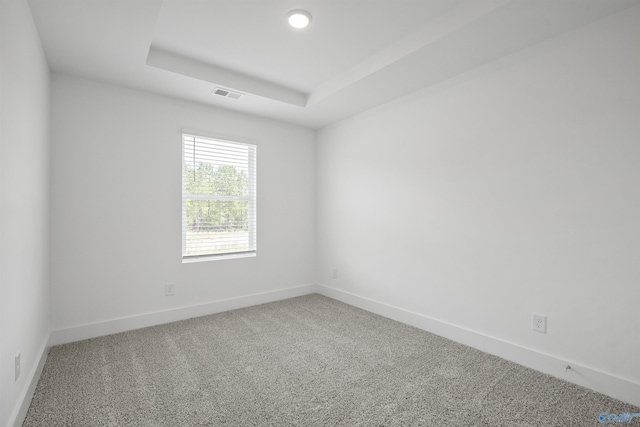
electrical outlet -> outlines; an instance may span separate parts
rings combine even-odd
[[[545,333],[546,335],[547,329],[547,317],[544,315],[533,313],[532,316],[532,330],[537,331],[535,332]]]
[[[175,286],[173,283],[169,283],[165,285],[165,296],[173,296],[175,293]]]
[[[338,271],[337,269],[333,269],[333,279],[337,279],[338,277]]]
[[[19,351],[15,357],[15,377],[14,381],[17,381],[20,375],[21,356]]]

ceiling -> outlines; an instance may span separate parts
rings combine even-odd
[[[50,68],[54,71],[294,123],[316,129],[440,82],[573,29],[633,6],[640,5],[638,0],[207,0],[28,0]],[[302,31],[287,26],[284,14],[293,9],[305,9],[313,15],[311,25]],[[211,94],[217,86],[245,94],[236,100]]]

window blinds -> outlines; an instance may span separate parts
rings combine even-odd
[[[183,133],[182,222],[182,259],[232,254],[250,254],[256,252],[256,145],[228,141]]]

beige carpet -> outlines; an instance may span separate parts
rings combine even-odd
[[[53,347],[50,352],[24,426],[385,426],[596,426],[600,412],[640,412],[638,408],[431,334],[318,295],[311,295],[269,304]]]

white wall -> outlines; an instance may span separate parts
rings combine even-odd
[[[432,88],[320,131],[315,153],[313,130],[61,75],[52,77],[51,221],[49,216],[49,72],[25,1],[2,0],[1,187],[0,426],[13,418],[49,335],[49,225],[51,229],[51,325],[56,330],[151,313],[314,283],[317,215],[317,281],[340,290],[391,305],[640,383],[637,303],[639,295],[640,197],[638,190],[640,150],[640,8],[636,8]],[[258,258],[186,264],[180,262],[180,131],[182,127],[256,141],[259,147]],[[549,315],[549,334],[543,335],[529,331],[532,311]],[[13,382],[13,355],[22,353],[22,377]],[[176,296],[164,297],[163,289],[166,282],[176,283]],[[317,164],[318,210],[314,203]],[[338,267],[339,279],[330,275]]]
[[[308,129],[150,94],[61,75],[52,74],[52,188],[51,221],[52,325],[54,330],[190,306],[314,283],[315,266],[315,133]],[[253,258],[181,264],[181,128],[205,131],[212,134],[256,141],[258,152],[258,256]],[[164,284],[175,283],[175,297],[164,297]]]
[[[4,426],[15,419],[22,399],[25,395],[44,349],[49,335],[49,226],[48,222],[49,208],[49,71],[27,3],[19,0],[2,0],[0,16],[1,39],[0,68],[1,81],[0,104],[0,328],[0,425]],[[21,376],[14,382],[14,355],[21,352]]]
[[[640,387],[640,305],[640,7],[636,7],[432,88],[319,131],[317,155],[318,190],[318,282],[341,291],[448,323],[625,379]],[[544,335],[530,330],[532,311],[548,315],[548,333]],[[332,277],[332,269],[338,268],[338,280]]]

